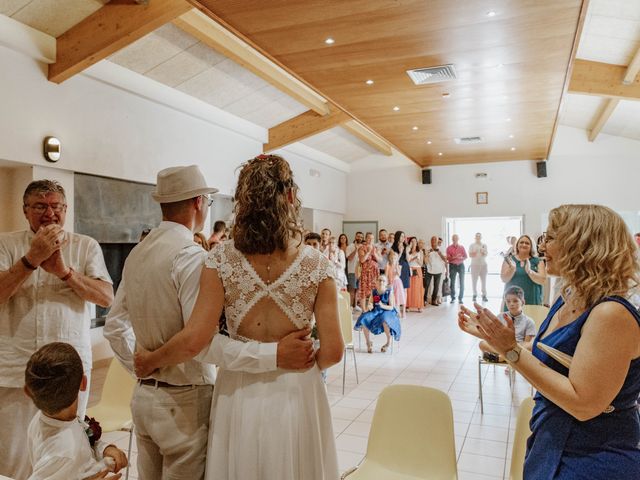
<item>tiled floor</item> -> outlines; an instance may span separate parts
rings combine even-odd
[[[342,365],[332,367],[328,377],[328,389],[341,471],[358,464],[362,459],[366,450],[368,435],[378,393],[390,384],[411,384],[429,386],[447,392],[452,401],[459,476],[460,480],[488,480],[508,478],[517,407],[524,398],[530,395],[530,388],[524,379],[518,375],[512,393],[504,367],[484,366],[484,415],[481,415],[478,398],[477,341],[459,331],[456,322],[457,304],[447,304],[437,307],[429,307],[421,313],[409,313],[403,324],[403,334],[400,346],[396,345],[394,352],[380,353],[379,349],[384,341],[382,336],[375,338],[376,353],[368,354],[358,349],[358,335],[354,336],[360,383],[356,385],[352,356],[347,357],[347,382],[345,395],[341,395],[342,385]],[[106,436],[126,450],[128,438],[127,433],[114,433]],[[491,299],[490,307],[497,308],[500,299]],[[133,464],[130,478],[136,478],[136,470]],[[135,465],[135,440],[132,460]]]

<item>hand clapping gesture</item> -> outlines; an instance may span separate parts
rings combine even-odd
[[[48,259],[63,246],[67,243],[65,232],[58,224],[51,224],[46,226],[39,228],[33,237],[29,251],[27,254],[28,259],[33,266],[39,266]]]
[[[504,356],[509,351],[515,348],[517,344],[515,336],[515,328],[512,320],[508,314],[503,314],[505,324],[495,315],[489,310],[474,302],[476,313],[463,306],[460,307],[460,311],[458,315],[458,324],[461,330],[469,334],[485,340],[495,351]]]

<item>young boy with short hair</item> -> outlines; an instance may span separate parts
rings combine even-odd
[[[521,345],[526,346],[531,343],[536,334],[536,327],[534,321],[523,313],[523,307],[525,302],[523,289],[517,286],[512,286],[505,291],[504,298],[505,304],[508,311],[504,313],[510,316],[514,324],[516,340]],[[492,362],[503,362],[504,358],[492,351],[490,346],[484,340],[479,343],[480,350],[484,352],[482,357],[486,360]]]
[[[99,441],[91,447],[86,431],[86,425],[77,417],[78,393],[86,390],[87,382],[80,357],[75,349],[69,343],[53,342],[42,347],[32,355],[26,367],[24,391],[33,401],[39,411],[30,423],[28,430],[29,457],[34,471],[28,480],[70,480],[101,479],[118,480],[122,474],[109,475],[109,471],[117,472],[128,464],[126,456],[119,448]]]
[[[321,238],[320,234],[313,232],[308,232],[304,237],[304,241],[305,245],[310,246],[316,250],[320,250],[321,244]]]

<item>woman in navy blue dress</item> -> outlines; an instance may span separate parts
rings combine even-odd
[[[411,273],[407,255],[407,247],[405,243],[406,237],[403,231],[396,231],[394,237],[394,241],[391,248],[394,251],[399,255],[399,264],[401,267],[400,277],[404,286],[406,295],[410,284]]]
[[[373,349],[373,345],[370,339],[370,332],[376,335],[380,334],[384,332],[386,336],[386,342],[380,350],[385,353],[391,341],[392,334],[396,341],[400,339],[401,329],[400,320],[394,305],[394,296],[391,289],[386,287],[388,283],[386,275],[380,274],[377,280],[377,288],[372,291],[372,309],[361,314],[354,326],[354,330],[363,330],[366,340],[368,353],[372,353]]]
[[[534,480],[619,480],[640,478],[640,415],[638,409],[640,390],[640,314],[626,299],[640,281],[638,250],[622,218],[609,208],[593,205],[564,205],[550,212],[546,243],[547,272],[563,279],[563,294],[552,307],[533,344],[532,352],[520,348],[515,341],[512,322],[505,318],[506,326],[492,313],[477,304],[477,313],[463,308],[459,316],[459,327],[465,331],[478,333],[537,389],[525,459],[524,478]]]

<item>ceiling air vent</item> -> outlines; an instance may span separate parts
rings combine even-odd
[[[455,138],[454,140],[456,144],[466,145],[469,144],[474,144],[483,143],[484,141],[482,137],[478,136],[474,136],[470,137],[465,137]]]
[[[448,64],[446,65],[408,70],[407,73],[416,85],[422,85],[443,82],[453,80],[457,78],[454,65],[452,64]]]

